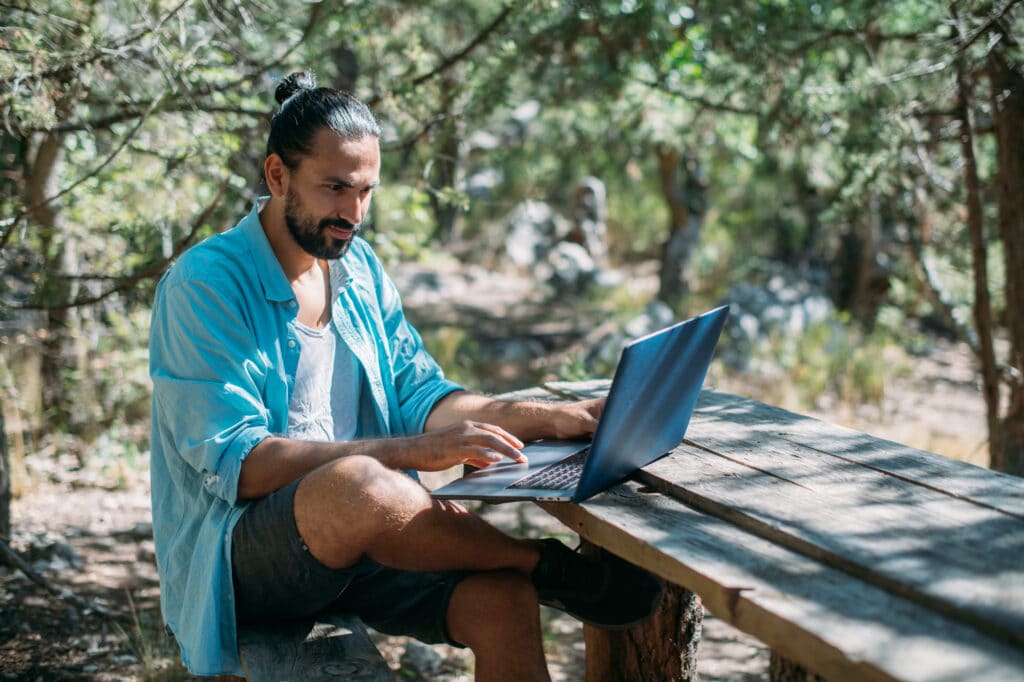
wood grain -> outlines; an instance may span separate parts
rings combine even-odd
[[[708,410],[693,420],[686,443],[670,455],[648,466],[637,478],[663,492],[795,550],[849,572],[854,575],[1024,646],[1024,519],[1011,511],[921,484],[845,457],[836,457],[791,439],[781,439],[736,415],[750,416],[745,409],[724,415]]]
[[[909,682],[944,680],[1019,682],[1024,668],[1024,650],[984,634],[972,627],[746,531],[729,522],[695,510],[666,496],[641,492],[645,487],[630,481],[582,504],[546,503],[541,506],[586,539],[699,594],[705,605],[717,616],[766,643],[775,651],[834,681],[905,680]]]
[[[847,459],[922,487],[930,488],[951,497],[957,497],[1013,515],[1024,518],[1024,478],[993,471],[816,419],[727,393],[706,389],[702,394],[687,439],[700,430],[699,424],[710,420],[745,426],[744,436],[767,437],[779,441],[788,441],[839,459]]]
[[[308,622],[291,622],[265,626],[242,628],[239,634],[239,643],[243,665],[249,682],[280,682],[284,680],[307,682],[335,682],[342,680],[357,682],[394,682],[394,675],[370,639],[363,625],[356,617],[344,613],[322,618],[312,625]]]

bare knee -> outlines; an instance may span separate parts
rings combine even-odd
[[[313,555],[329,566],[337,567],[350,565],[363,554],[376,537],[394,527],[399,526],[431,503],[429,495],[419,484],[404,474],[387,468],[371,457],[353,456],[339,459],[324,465],[305,476],[296,490],[294,509],[297,528]]]

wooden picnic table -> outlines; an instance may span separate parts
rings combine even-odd
[[[1005,475],[708,388],[702,394],[683,444],[627,481],[580,504],[545,503],[541,506],[588,542],[607,549],[661,576],[667,583],[695,592],[712,614],[767,643],[781,663],[778,678],[796,679],[790,661],[829,680],[1024,681],[1024,479]],[[622,635],[587,631],[588,679],[615,679],[626,674],[617,658],[634,658],[633,679],[685,679],[679,665],[688,644],[679,635],[678,614],[669,613]],[[518,396],[590,397],[605,393],[608,382],[553,383]],[[666,643],[683,651],[665,656]]]

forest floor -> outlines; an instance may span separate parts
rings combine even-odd
[[[46,583],[128,616],[119,623],[82,604],[59,598],[18,570],[0,566],[0,680],[190,680],[181,665],[173,642],[159,627],[159,592],[151,531],[147,457],[92,456],[83,467],[70,442],[53,440],[44,444],[46,453],[27,456],[18,496],[12,505],[13,543]],[[887,382],[884,400],[879,405],[855,406],[824,402],[813,410],[791,408],[884,437],[984,465],[984,406],[976,388],[972,357],[964,347],[936,339],[913,358],[912,369]],[[750,682],[767,679],[768,652],[759,642],[707,615],[698,655],[701,679],[724,682]],[[378,636],[377,644],[402,680],[471,680],[472,656],[450,647],[425,647],[405,638]],[[554,680],[583,680],[583,645],[580,624],[565,616],[545,609],[545,643]],[[547,534],[570,538],[562,526],[531,504],[478,507],[483,516],[510,532],[532,536]],[[465,302],[447,308],[470,312],[486,305],[487,320],[516,315],[528,299],[513,281],[466,287]],[[715,387],[756,397],[760,396],[756,380],[721,376]],[[486,302],[480,301],[480,291],[494,292]]]

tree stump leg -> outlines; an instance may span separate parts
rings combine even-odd
[[[11,470],[6,437],[4,414],[0,408],[0,538],[8,540],[11,536],[10,506],[11,502]],[[0,565],[5,564],[4,560],[0,558]]]
[[[785,657],[773,650],[771,652],[769,674],[770,682],[825,682],[824,678],[808,670],[794,661]]]
[[[586,682],[616,682],[626,680],[633,682],[652,682],[656,681],[693,682],[697,680],[697,649],[700,639],[703,611],[699,596],[676,585],[666,584],[664,600],[655,615],[644,623],[623,631],[610,631],[584,625],[584,634],[586,649]],[[584,551],[590,551],[585,542]]]

